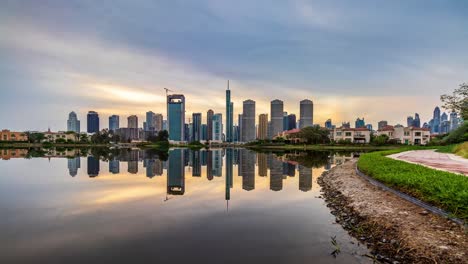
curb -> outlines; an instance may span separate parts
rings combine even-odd
[[[386,191],[393,193],[401,198],[406,200],[427,210],[433,213],[448,219],[460,225],[467,227],[467,224],[462,220],[457,218],[451,217],[449,213],[437,207],[428,204],[420,200],[406,194],[389,187],[378,181],[368,176],[359,170],[356,163],[355,171],[358,175],[365,179],[373,185],[378,187]]]

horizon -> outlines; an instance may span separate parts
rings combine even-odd
[[[295,1],[280,3],[240,1],[235,4],[209,1],[157,3],[143,1],[137,6],[119,0],[107,3],[75,1],[51,1],[44,2],[29,1],[0,3],[0,53],[3,59],[0,63],[2,91],[0,99],[0,128],[22,131],[31,130],[46,131],[49,126],[53,131],[66,130],[66,121],[71,110],[76,112],[84,131],[87,111],[98,111],[103,127],[107,127],[108,117],[113,114],[120,115],[122,128],[128,116],[136,114],[141,128],[147,110],[166,115],[165,87],[186,97],[186,122],[192,113],[202,113],[202,123],[206,123],[206,113],[209,108],[225,117],[225,90],[230,79],[231,99],[234,103],[234,125],[242,108],[242,102],[248,99],[256,101],[256,124],[260,113],[270,113],[270,101],[277,99],[284,101],[284,110],[299,117],[299,100],[310,99],[314,104],[314,123],[322,125],[329,117],[336,126],[344,122],[353,123],[359,117],[376,127],[378,121],[385,120],[390,124],[405,124],[407,116],[419,113],[422,123],[430,121],[435,106],[441,106],[440,95],[450,93],[466,80],[468,69],[467,2],[414,1],[410,3],[403,1],[381,2],[378,7],[372,0],[354,3],[319,1]],[[441,112],[451,112],[441,108]]]

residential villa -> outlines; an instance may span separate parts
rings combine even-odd
[[[274,137],[273,139],[282,138],[283,138],[290,141],[292,143],[302,143],[305,141],[301,138],[298,138],[297,135],[298,132],[300,132],[300,129],[296,128],[291,130],[283,131]]]
[[[371,131],[364,127],[360,128],[353,128],[339,127],[341,128],[336,128],[333,130],[331,139],[335,141],[345,140],[350,142],[353,143],[362,143],[360,144],[370,143]]]
[[[14,132],[9,130],[3,129],[5,130],[0,131],[0,141],[26,141],[28,140],[28,136],[23,132]]]
[[[45,142],[49,142],[54,143],[58,140],[71,141],[78,141],[79,139],[79,134],[72,133],[66,132],[51,132],[50,130],[46,132],[44,132],[44,134],[45,138],[41,141]]]
[[[405,127],[399,126],[385,126],[377,131],[377,135],[386,135],[392,140],[396,140],[399,144],[414,145],[426,145],[430,140],[430,128]]]

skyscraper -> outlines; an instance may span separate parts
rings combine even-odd
[[[434,109],[433,116],[432,133],[439,133],[441,113],[440,115],[440,109],[441,108],[437,107]]]
[[[412,127],[414,123],[414,118],[412,116],[408,116],[407,119],[407,127]]]
[[[178,94],[180,95],[167,95],[167,115],[168,123],[169,139],[175,141],[184,141],[185,137],[185,99],[184,95]]]
[[[231,101],[231,92],[229,88],[229,81],[228,79],[228,84],[226,92],[226,142],[233,142],[233,113],[234,109],[233,108],[233,104]]]
[[[127,118],[128,122],[128,123],[127,127],[130,128],[138,128],[138,117],[136,115],[132,115]]]
[[[450,131],[457,129],[459,125],[459,119],[457,113],[454,111],[453,110],[450,114]]]
[[[80,167],[80,161],[81,161],[79,156],[77,157],[70,158],[66,161],[68,161],[68,167],[70,176],[75,177],[77,174]]]
[[[267,139],[268,135],[268,114],[260,114],[259,117],[258,130],[257,139],[259,140],[263,140]]]
[[[296,115],[294,114],[289,114],[287,118],[288,118],[288,125],[287,130],[297,129],[296,128]]]
[[[332,120],[331,119],[327,119],[327,121],[325,123],[325,128],[330,129],[332,129]]]
[[[289,130],[288,127],[289,127],[288,118],[288,114],[287,112],[283,112],[283,131],[285,131]]]
[[[242,142],[242,130],[243,116],[242,114],[238,114],[238,141],[241,142]]]
[[[87,132],[90,133],[94,133],[99,132],[100,128],[99,123],[99,116],[97,112],[93,111],[89,111],[87,115]]]
[[[191,141],[200,141],[201,139],[201,128],[202,114],[200,113],[193,113],[192,116],[192,130]]]
[[[99,159],[93,156],[88,156],[87,159],[87,168],[88,176],[91,177],[95,177],[99,175],[100,167],[100,163]]]
[[[182,149],[174,149],[169,151],[168,165],[167,172],[167,194],[176,195],[183,195],[185,192],[185,166],[184,168],[185,151]]]
[[[69,113],[69,117],[67,121],[67,131],[71,131],[76,133],[80,133],[80,122],[77,118],[77,117],[76,113],[72,111],[72,112]]]
[[[154,131],[158,132],[163,130],[163,115],[161,114],[154,114],[153,118],[154,130]]]
[[[220,113],[218,113],[213,116],[213,129],[212,140],[218,142],[222,142],[223,127],[222,124],[222,114]]]
[[[207,140],[212,140],[213,132],[213,117],[214,113],[213,110],[209,109],[207,112]]]
[[[109,117],[109,130],[111,131],[115,131],[120,128],[119,120],[119,116],[117,115],[113,115]]]
[[[242,142],[247,142],[254,141],[256,137],[255,120],[255,101],[248,99],[243,102],[242,126],[241,129]]]
[[[361,118],[357,118],[355,122],[355,128],[362,128],[366,127],[364,118],[360,119]]]
[[[299,128],[301,129],[305,127],[312,126],[313,124],[313,102],[310,100],[307,99],[300,101],[300,113]]]
[[[276,99],[272,101],[271,102],[270,108],[271,130],[271,134],[270,132],[271,137],[273,137],[279,134],[283,131],[283,101]]]
[[[146,113],[146,120],[144,127],[143,126],[144,131],[153,131],[155,130],[155,126],[154,119],[155,113],[151,112],[153,111],[149,111],[147,112]]]
[[[378,123],[378,129],[380,130],[385,127],[388,126],[388,122],[384,120],[380,121]]]
[[[418,113],[415,113],[415,116],[413,122],[413,127],[421,128],[419,127],[421,127],[421,123],[420,118]]]

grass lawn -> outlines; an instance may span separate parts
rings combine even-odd
[[[362,154],[358,162],[358,167],[361,171],[385,184],[415,197],[421,200],[432,204],[452,213],[455,216],[466,221],[468,218],[468,177],[447,172],[431,169],[420,165],[412,164],[403,161],[395,160],[385,156],[408,150],[415,148],[402,148],[397,150],[382,151]]]

